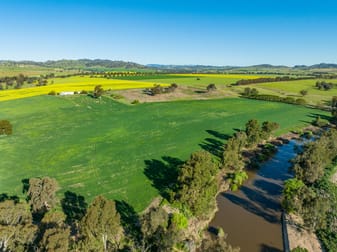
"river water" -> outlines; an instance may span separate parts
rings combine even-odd
[[[258,170],[249,172],[249,178],[239,190],[235,192],[229,192],[220,193],[217,198],[217,202],[219,210],[210,224],[210,227],[221,227],[227,235],[227,240],[231,245],[240,247],[242,252],[283,252],[281,217],[281,197],[284,181],[292,177],[289,171],[290,164],[289,160],[296,156],[295,145],[299,143],[293,140],[288,143],[278,147],[278,151],[273,158],[262,164]]]

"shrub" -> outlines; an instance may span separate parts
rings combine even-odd
[[[131,104],[135,104],[133,105],[138,104],[140,103],[139,100],[135,99],[137,100],[133,100],[131,103]]]
[[[297,103],[295,104],[302,105],[306,104],[306,101],[303,99],[301,98],[298,98],[298,100],[297,98],[295,102]]]
[[[89,93],[85,90],[83,90],[79,92],[81,93],[79,94],[87,94]]]
[[[7,120],[0,120],[0,135],[11,135],[12,133],[12,127],[11,123]]]
[[[300,93],[303,97],[304,96],[308,94],[308,91],[306,90],[301,90]]]
[[[50,95],[54,95],[55,97],[56,93],[54,90],[51,91],[47,94]]]
[[[211,91],[215,91],[217,89],[215,85],[216,84],[209,84],[207,87],[207,91],[210,92]]]
[[[125,98],[121,95],[117,94],[111,94],[111,96],[110,94],[111,98],[116,99],[121,99]]]
[[[238,171],[234,173],[228,175],[228,181],[231,185],[231,190],[234,191],[238,190],[238,188],[242,185],[244,181],[248,179],[248,174],[244,171]]]
[[[177,213],[173,213],[172,217],[171,218],[171,224],[172,222],[175,226],[176,227],[180,230],[187,228],[188,224],[188,220],[187,219],[183,214]]]
[[[291,252],[307,252],[309,251],[305,248],[304,248],[297,246],[297,247],[291,250]]]

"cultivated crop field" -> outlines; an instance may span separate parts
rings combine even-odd
[[[211,83],[213,83],[221,87],[225,87],[225,85],[231,84],[242,79],[251,79],[258,78],[261,76],[253,75],[233,75],[211,74],[171,74],[169,75],[136,76],[120,77],[116,77],[115,79],[97,78],[91,78],[88,76],[77,76],[65,78],[59,78],[49,79],[47,86],[6,90],[0,91],[0,101],[18,99],[48,94],[51,91],[59,92],[68,91],[82,91],[80,90],[92,91],[96,85],[101,85],[105,90],[109,89],[116,90],[133,89],[148,88],[153,87],[154,84],[159,84],[163,86],[175,83],[182,85],[192,86],[196,88],[204,88]]]
[[[281,127],[278,134],[307,125],[318,115],[325,112],[287,104],[232,98],[214,100],[148,103],[131,106],[118,103],[108,98],[98,100],[85,96],[61,97],[47,95],[0,102],[0,118],[10,120],[13,125],[14,135],[7,137],[0,137],[0,192],[22,196],[22,179],[38,176],[49,176],[57,179],[61,187],[59,198],[67,190],[83,195],[88,203],[98,194],[114,199],[124,200],[130,204],[138,211],[143,210],[158,193],[153,184],[159,182],[163,172],[178,160],[185,160],[191,152],[201,149],[214,150],[220,147],[227,135],[231,135],[237,127],[242,129],[249,119],[256,118],[261,121],[268,120],[278,122]]]
[[[100,78],[95,78],[83,77],[75,76],[77,77],[61,78],[57,78],[53,79],[54,83],[52,85],[50,80],[48,85],[39,87],[34,87],[18,89],[6,90],[0,91],[0,101],[3,101],[23,98],[48,94],[50,91],[54,91],[58,93],[65,91],[79,91],[83,90],[92,91],[96,85],[101,85],[105,89],[112,89],[114,90],[123,89],[142,88],[151,87],[155,84],[152,82],[136,81],[120,80],[116,80]]]

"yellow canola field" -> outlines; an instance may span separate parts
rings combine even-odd
[[[92,91],[96,85],[102,85],[103,89],[107,90],[108,89],[116,90],[142,88],[153,87],[154,83],[148,82],[135,81],[123,80],[116,80],[99,78],[79,77],[73,77],[62,79],[58,78],[54,79],[54,84],[49,84],[46,86],[17,89],[6,90],[0,91],[0,101],[12,100],[41,95],[47,95],[50,91],[54,91],[57,93],[69,91],[80,91],[84,90],[88,91]]]
[[[196,74],[192,73],[194,74],[171,74],[169,75],[175,76],[179,76],[196,77],[211,77],[218,78],[235,79],[256,79],[266,77],[266,76],[253,75],[235,74]]]

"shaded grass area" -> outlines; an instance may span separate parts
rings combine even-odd
[[[245,123],[253,117],[263,121],[267,120],[279,122],[280,126],[279,134],[307,125],[317,114],[328,115],[323,112],[298,106],[236,98],[230,99],[152,103],[127,106],[106,98],[98,100],[83,96],[65,97],[40,96],[24,99],[0,102],[0,118],[10,120],[14,128],[14,134],[9,137],[0,137],[0,193],[22,196],[22,180],[35,176],[48,176],[56,178],[60,185],[59,199],[68,191],[83,196],[89,205],[95,195],[102,194],[108,198],[127,202],[138,212],[145,208],[159,193],[164,194],[170,182],[164,180],[168,176],[177,176],[172,170],[178,164],[187,159],[192,152],[202,148],[212,151],[218,151],[224,141],[238,128],[243,129]],[[70,199],[78,200],[75,196],[68,193]]]

